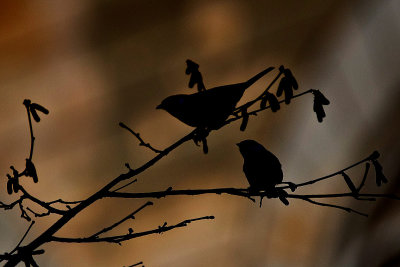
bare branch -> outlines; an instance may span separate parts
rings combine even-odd
[[[360,192],[360,191],[364,185],[368,174],[370,168],[370,164],[367,162],[365,166],[365,170],[362,181],[361,182],[358,188],[357,189],[358,192]]]
[[[147,202],[139,208],[132,212],[128,215],[119,221],[110,226],[105,228],[89,237],[90,238],[98,238],[98,236],[109,231],[110,231],[118,226],[122,223],[129,219],[134,219],[134,215],[143,209],[148,206],[153,205],[153,202],[147,201],[149,202]]]
[[[350,208],[337,205],[325,203],[318,202],[310,199],[308,198],[299,197],[299,199],[301,199],[316,205],[330,207],[340,209],[346,211],[350,213],[353,212],[359,215],[361,215],[367,217],[368,217],[368,215],[364,213],[358,211]]]
[[[159,198],[169,196],[181,196],[186,195],[191,196],[195,195],[212,194],[218,194],[216,195],[226,194],[236,196],[240,196],[248,198],[250,196],[266,196],[264,191],[249,193],[248,188],[214,188],[212,189],[199,189],[177,190],[166,191],[144,192],[135,193],[125,192],[110,192],[105,195],[105,197],[116,198]],[[301,197],[312,198],[331,198],[352,197],[358,199],[353,193],[337,193],[333,194],[309,194],[305,195],[295,194],[288,194],[287,197],[290,198],[297,198]],[[400,196],[392,194],[384,194],[365,193],[357,195],[360,197],[390,198],[391,199],[400,200]],[[358,200],[372,200],[370,199],[360,199]]]
[[[367,161],[370,161],[376,154],[376,152],[374,152],[366,158],[345,168],[331,174],[318,178],[302,183],[295,185],[298,187],[300,187],[316,183],[323,180],[327,179],[340,174],[345,171],[361,164]],[[285,189],[290,187],[288,186],[284,186],[279,188]]]
[[[156,153],[162,153],[162,150],[155,149],[154,147],[149,144],[151,143],[146,143],[140,136],[140,134],[135,132],[126,125],[124,123],[120,122],[119,125],[120,127],[125,129],[127,130],[139,140],[139,145],[142,146],[146,147]]]
[[[143,261],[136,263],[132,265],[126,266],[128,267],[132,267],[137,266],[143,264]]]
[[[45,217],[50,215],[52,213],[49,211],[42,213],[38,213],[34,211],[28,207],[26,209],[32,213],[32,215],[33,213],[35,217]]]
[[[27,235],[31,229],[32,227],[35,223],[35,221],[32,221],[25,233],[14,249],[9,253],[10,255],[14,253],[20,246]]]
[[[148,235],[155,234],[160,234],[171,230],[176,228],[185,227],[190,223],[195,221],[204,220],[211,220],[215,218],[214,216],[205,216],[198,218],[185,220],[177,224],[168,226],[164,222],[164,225],[159,227],[155,229],[142,232],[135,233],[131,233],[124,235],[115,236],[100,238],[89,237],[85,238],[69,238],[52,236],[49,239],[54,242],[75,243],[91,243],[100,242],[119,243],[136,238]]]
[[[114,190],[111,191],[115,192],[118,191],[124,188],[125,188],[133,183],[137,182],[137,179],[135,179],[133,180],[122,186],[121,186]]]
[[[55,208],[50,206],[49,204],[38,199],[29,194],[21,185],[20,188],[20,189],[23,193],[24,198],[26,198],[37,204],[46,209],[50,212],[53,213],[57,214],[62,215],[66,213],[66,211]]]

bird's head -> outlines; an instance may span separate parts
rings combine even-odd
[[[173,111],[177,109],[184,104],[185,100],[185,95],[173,95],[164,99],[156,108],[157,109],[161,109],[166,110],[166,111],[171,113]]]
[[[265,149],[262,145],[257,142],[253,140],[245,140],[235,144],[238,146],[241,153],[243,155],[251,154],[260,151],[265,150]]]

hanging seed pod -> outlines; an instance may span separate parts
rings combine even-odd
[[[314,96],[314,100],[313,109],[317,116],[317,118],[319,122],[322,122],[324,117],[326,117],[326,114],[324,110],[323,105],[329,105],[330,103],[328,99],[318,90],[311,89]]]
[[[285,93],[285,102],[286,104],[290,104],[291,100],[293,97],[293,91],[290,85],[289,87],[285,87],[284,89]]]
[[[383,173],[383,169],[382,167],[377,160],[373,160],[372,162],[374,166],[376,175],[376,182],[377,186],[381,186],[382,183],[387,183],[388,181],[384,174]]]
[[[241,114],[242,112],[242,122],[240,128],[241,131],[245,131],[246,128],[248,123],[249,117],[248,112],[247,114],[247,109],[242,109]]]
[[[35,166],[31,160],[27,159],[26,160],[26,176],[32,177],[35,184],[36,183],[38,182],[38,178]]]
[[[13,181],[10,179],[8,179],[7,184],[7,192],[10,196],[13,192]]]
[[[13,185],[13,189],[14,193],[18,193],[20,187],[19,183],[19,179],[17,177],[15,180],[15,177],[12,181]]]
[[[31,108],[30,111],[33,117],[36,122],[40,122],[40,118],[37,113],[36,110]]]
[[[290,70],[291,69],[284,69],[283,74],[284,72],[285,77],[287,77],[289,79],[290,83],[293,88],[293,89],[297,90],[298,88],[298,84],[295,78]]]
[[[208,153],[208,147],[206,138],[204,138],[203,140],[202,138],[203,149],[203,153],[206,154]]]
[[[272,111],[275,112],[279,110],[280,109],[280,105],[278,100],[277,99],[273,94],[269,93],[267,93],[266,98],[267,98],[270,105]]]
[[[260,105],[260,109],[265,109],[266,108],[267,100],[267,96],[264,96],[261,100]]]

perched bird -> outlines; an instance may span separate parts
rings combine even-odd
[[[257,142],[253,140],[245,140],[237,144],[244,160],[243,170],[250,185],[249,189],[250,193],[258,192],[264,190],[267,197],[279,197],[282,202],[287,206],[289,203],[286,198],[287,193],[283,190],[277,190],[276,185],[282,183],[283,175],[281,165],[277,157]]]
[[[225,121],[232,113],[243,94],[245,90],[263,76],[272,70],[274,67],[270,67],[261,72],[245,82],[234,84],[221,86],[202,91],[192,94],[180,94],[170,96],[163,100],[160,105],[157,106],[157,109],[163,109],[182,122],[192,127],[201,128],[207,131],[219,129]]]

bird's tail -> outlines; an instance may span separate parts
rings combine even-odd
[[[249,87],[266,74],[274,69],[274,67],[270,67],[262,71],[244,83],[245,84],[245,88],[248,88]]]

